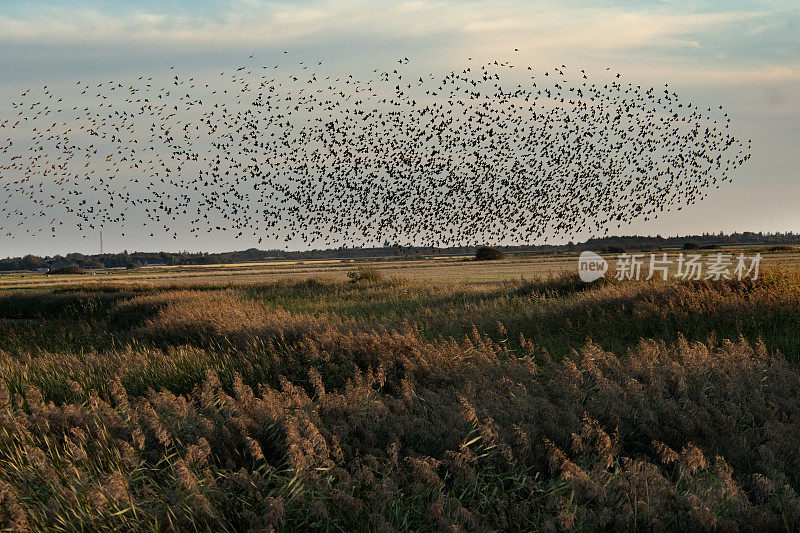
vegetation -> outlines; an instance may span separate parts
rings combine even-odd
[[[476,254],[476,247],[465,246],[444,248],[386,246],[378,248],[345,248],[298,251],[249,249],[240,251],[218,253],[164,252],[124,252],[113,254],[86,255],[78,253],[43,258],[31,255],[20,258],[0,259],[0,272],[44,269],[56,264],[68,262],[85,269],[110,268],[122,268],[132,263],[147,265],[162,264],[170,266],[183,265],[213,265],[282,260],[346,259],[389,258],[405,259],[432,256],[464,256]],[[688,249],[713,249],[723,246],[771,246],[771,251],[792,251],[791,245],[800,245],[800,234],[790,233],[764,233],[745,232],[727,235],[721,234],[708,234],[680,237],[625,236],[596,238],[579,244],[509,246],[498,248],[502,253],[530,253],[539,254],[559,252],[604,251],[611,253],[623,253],[627,250],[649,251],[667,248],[680,249],[687,239],[692,243]]]
[[[384,278],[380,271],[375,266],[361,265],[355,269],[348,272],[348,279],[352,282],[362,282],[375,283],[383,281]]]
[[[486,246],[480,246],[476,251],[475,255],[475,259],[480,261],[491,260],[499,260],[505,257],[504,253],[498,249],[492,247]]]
[[[800,528],[800,333],[800,275],[770,271],[754,282],[597,282],[587,285],[570,276],[476,285],[369,280],[366,284],[316,279],[220,287],[201,283],[176,287],[93,283],[0,295],[0,528],[23,530],[358,530],[506,530],[665,529],[669,530],[792,529]]]
[[[71,265],[52,270],[47,273],[50,275],[85,275],[87,271],[75,265]]]

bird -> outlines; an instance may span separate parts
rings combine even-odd
[[[583,231],[600,237],[638,219],[650,220],[665,212],[700,202],[750,158],[750,143],[732,135],[729,114],[722,106],[685,104],[668,85],[661,90],[626,81],[621,73],[595,81],[587,68],[572,70],[563,64],[545,70],[499,58],[421,74],[406,56],[389,67],[376,66],[369,77],[333,70],[318,59],[253,71],[239,64],[207,78],[174,68],[128,79],[81,81],[62,90],[46,84],[24,90],[0,116],[0,232],[9,237],[43,233],[56,238],[66,223],[82,231],[119,226],[121,232],[177,238],[210,234],[304,246],[354,246],[387,241],[402,246],[453,246],[495,242],[520,243],[573,237]],[[526,82],[511,73],[520,66],[530,77]],[[142,219],[144,229],[129,229]]]

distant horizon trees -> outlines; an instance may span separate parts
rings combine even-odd
[[[0,272],[52,269],[74,266],[87,270],[102,268],[124,268],[131,264],[147,265],[162,264],[169,266],[186,265],[207,265],[257,262],[273,260],[353,259],[404,257],[422,257],[434,255],[474,255],[479,247],[453,247],[445,248],[383,246],[366,248],[345,248],[319,249],[303,251],[261,250],[252,247],[246,250],[216,253],[202,252],[127,252],[87,255],[79,253],[41,257],[31,254],[15,258],[0,259]],[[785,233],[743,232],[728,234],[708,234],[668,237],[654,236],[627,236],[592,238],[579,244],[546,245],[493,246],[502,253],[533,253],[594,251],[604,253],[619,253],[635,250],[657,250],[663,248],[670,248],[690,250],[717,248],[721,246],[742,245],[770,245],[778,247],[800,245],[800,233]]]

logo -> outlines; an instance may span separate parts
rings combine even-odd
[[[608,264],[604,258],[598,254],[590,251],[584,251],[579,255],[578,266],[578,272],[581,280],[587,283],[594,281],[603,277],[608,269]]]
[[[751,257],[740,253],[737,257],[732,254],[718,253],[705,255],[695,254],[673,253],[672,257],[666,252],[662,252],[659,258],[658,254],[649,254],[649,262],[644,254],[635,254],[621,253],[616,260],[614,278],[618,280],[650,280],[656,278],[667,280],[670,276],[684,280],[710,280],[715,281],[736,279],[740,281],[746,278],[757,280],[759,276],[761,254],[757,253]],[[608,269],[608,262],[597,253],[583,250],[578,259],[578,272],[581,280],[588,283],[604,277]]]

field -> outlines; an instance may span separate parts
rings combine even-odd
[[[800,526],[800,264],[797,252],[765,253],[762,272],[756,281],[617,281],[610,277],[587,285],[576,278],[574,254],[478,263],[459,258],[356,263],[342,261],[144,269],[69,278],[15,273],[0,276],[0,529],[62,531],[109,529],[157,531],[398,530],[797,530]]]
[[[407,280],[443,282],[488,282],[539,277],[575,271],[578,254],[553,253],[513,256],[501,262],[477,262],[462,256],[426,257],[412,257],[399,256],[390,260],[360,260],[340,259],[297,261],[281,261],[204,266],[147,267],[131,271],[123,269],[104,269],[93,271],[87,276],[48,276],[41,273],[21,272],[1,273],[0,278],[0,291],[10,289],[53,287],[100,282],[144,283],[155,286],[176,286],[197,284],[232,285],[255,284],[272,281],[290,279],[324,278],[330,280],[346,280],[348,272],[358,265],[368,264],[378,269],[386,277],[397,277]],[[790,248],[778,252],[763,246],[741,246],[687,253],[700,253],[704,256],[719,253],[735,256],[742,253],[749,257],[756,253],[763,254],[762,265],[787,270],[797,270],[800,266],[800,248]],[[668,250],[668,259],[674,264],[680,250]],[[616,255],[605,255],[613,266]],[[649,252],[643,253],[645,263],[649,260]]]

